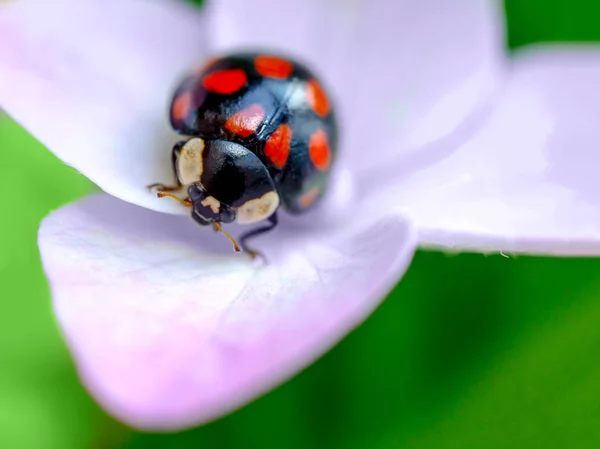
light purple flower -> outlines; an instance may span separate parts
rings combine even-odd
[[[405,271],[417,244],[462,250],[524,252],[547,254],[597,254],[600,250],[599,166],[600,54],[596,48],[538,49],[526,51],[509,61],[505,55],[501,9],[494,0],[308,0],[291,4],[277,0],[214,0],[204,15],[174,1],[78,0],[38,3],[25,0],[0,8],[0,105],[60,158],[99,185],[105,192],[57,210],[41,224],[39,240],[43,263],[51,285],[54,308],[86,385],[104,407],[127,423],[144,428],[178,428],[211,420],[253,399],[307,365],[368,316]],[[165,110],[180,75],[213,53],[239,47],[263,46],[300,56],[322,75],[337,99],[344,134],[331,194],[320,212],[296,221],[288,219],[277,231],[257,241],[272,263],[256,267],[243,255],[232,254],[227,241],[174,214],[183,212],[173,202],[157,199],[144,189],[148,183],[171,180],[169,150],[176,137],[169,128]]]

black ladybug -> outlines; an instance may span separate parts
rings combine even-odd
[[[277,210],[280,206],[292,213],[302,213],[315,205],[325,192],[326,183],[337,149],[337,123],[330,99],[315,76],[302,64],[277,56],[260,53],[237,53],[210,61],[185,79],[175,93],[170,110],[170,119],[174,130],[191,138],[175,145],[173,149],[173,167],[177,182],[175,186],[156,185],[159,197],[174,197],[191,209],[194,220],[202,225],[212,225],[219,231],[222,223],[250,224],[268,220],[267,226],[250,231],[240,238],[241,247],[252,255],[257,255],[245,245],[248,238],[273,229],[277,223]],[[181,198],[172,193],[187,188],[187,197]],[[229,236],[237,250],[237,243]]]

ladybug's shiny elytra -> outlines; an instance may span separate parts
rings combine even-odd
[[[255,255],[246,245],[247,238],[272,230],[277,224],[277,208],[282,207],[290,213],[301,213],[313,207],[324,194],[329,171],[335,158],[337,143],[337,126],[332,104],[320,81],[302,64],[282,57],[260,53],[237,53],[210,61],[185,79],[175,93],[170,110],[170,118],[173,129],[189,138],[176,144],[172,151],[173,167],[177,181],[175,186],[156,185],[159,197],[174,197],[191,209],[191,215],[200,225],[212,225],[219,231],[222,223],[250,224],[268,220],[268,225],[245,233],[240,240],[242,248]],[[183,199],[171,193],[185,188],[188,195]]]

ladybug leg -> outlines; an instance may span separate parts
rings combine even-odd
[[[221,224],[217,222],[214,222],[213,225],[214,230],[220,232],[227,238],[232,242],[234,249],[237,253],[241,251],[238,244],[234,238],[222,229]]]
[[[240,238],[240,245],[242,249],[250,255],[252,259],[253,259],[259,256],[264,258],[261,253],[252,249],[248,247],[247,243],[248,239],[252,238],[257,236],[268,232],[272,230],[277,226],[278,222],[277,213],[275,212],[267,219],[268,223],[266,226],[250,231],[244,234]]]
[[[168,186],[160,183],[156,183],[146,186],[150,190],[156,190],[160,193],[165,192],[171,192],[180,190],[183,186],[177,180],[177,185],[173,186]]]
[[[192,202],[189,198],[182,199],[171,193],[165,192],[166,191],[162,191],[157,193],[157,196],[160,198],[166,197],[170,197],[176,200],[182,204],[187,207],[192,207],[193,203]]]

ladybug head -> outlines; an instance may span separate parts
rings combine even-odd
[[[202,186],[198,184],[194,184],[188,187],[188,197],[193,203],[191,216],[196,222],[202,225],[209,225],[215,223],[230,223],[234,221],[236,216],[235,212],[229,205],[225,204],[206,192]]]

